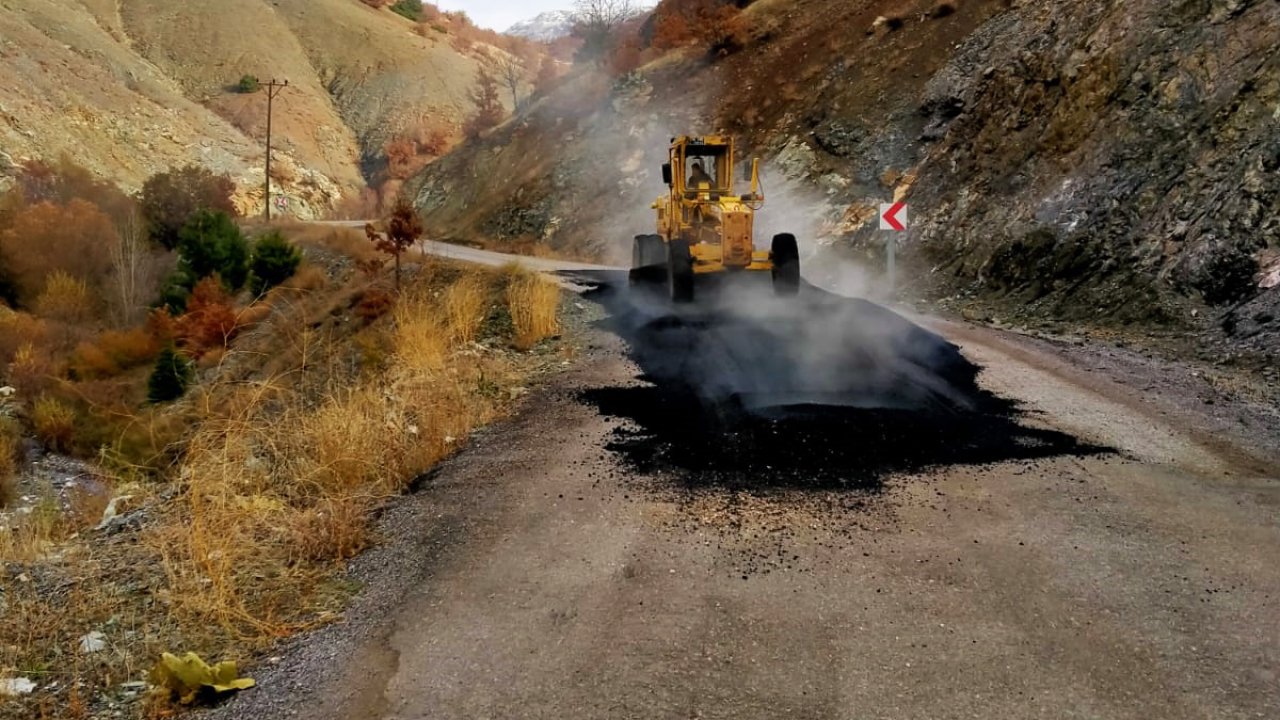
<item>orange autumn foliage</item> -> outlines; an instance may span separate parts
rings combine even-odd
[[[231,299],[218,278],[210,277],[199,282],[193,290],[187,305],[187,311],[176,320],[175,335],[179,344],[188,355],[197,359],[209,351],[226,347],[237,331],[237,315]]]

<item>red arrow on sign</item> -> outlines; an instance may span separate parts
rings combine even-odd
[[[882,215],[883,224],[895,231],[905,231],[906,227],[897,217],[906,207],[906,203],[898,202],[887,207],[887,210],[883,210]]]

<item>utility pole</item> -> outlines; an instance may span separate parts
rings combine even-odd
[[[288,81],[278,82],[273,78],[265,87],[267,91],[268,105],[265,168],[265,189],[264,200],[266,221],[270,223],[272,202],[271,191],[271,155],[273,102],[274,98],[288,86]]]

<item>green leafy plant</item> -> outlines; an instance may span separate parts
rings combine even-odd
[[[239,93],[246,94],[257,93],[260,89],[260,81],[255,75],[247,74],[242,76],[237,85],[236,88]]]
[[[423,15],[423,5],[421,0],[399,0],[391,5],[390,9],[394,12],[412,21],[417,22],[421,20]]]

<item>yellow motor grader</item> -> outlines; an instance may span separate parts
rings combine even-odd
[[[796,295],[800,285],[799,260],[796,237],[788,233],[774,236],[769,250],[756,250],[754,238],[754,214],[765,202],[760,187],[758,159],[753,159],[749,167],[750,191],[740,195],[735,192],[735,155],[733,138],[715,135],[697,137],[682,136],[671,139],[668,162],[662,166],[663,179],[670,191],[651,206],[657,211],[657,233],[634,237],[632,280],[664,268],[671,299],[676,302],[692,302],[695,276],[716,273],[770,271],[777,295]]]

